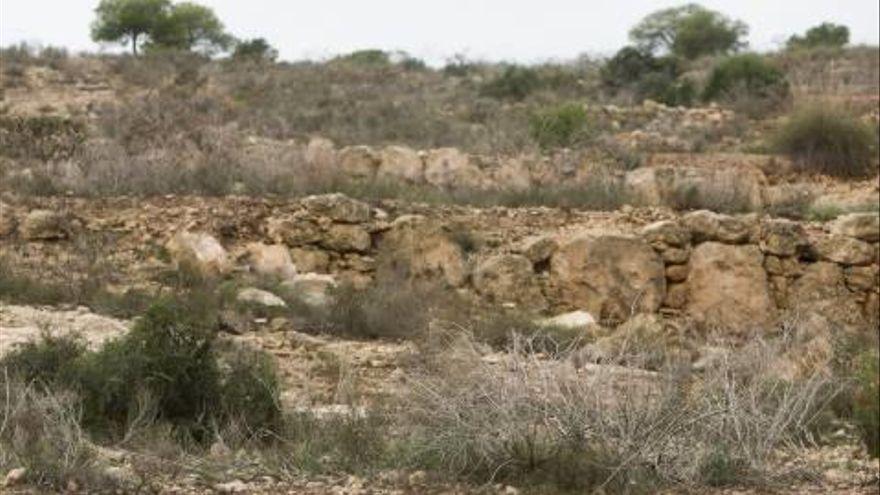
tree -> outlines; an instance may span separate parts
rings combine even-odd
[[[169,0],[102,0],[95,10],[97,17],[91,27],[92,40],[99,41],[118,42],[131,44],[133,54],[137,55],[138,39],[146,35],[152,35],[167,18],[171,4]]]
[[[278,54],[277,50],[272,47],[264,38],[255,38],[248,40],[244,40],[237,43],[233,52],[232,57],[236,59],[240,59],[271,62],[277,58]]]
[[[162,19],[155,27],[155,31],[151,37],[151,43],[157,47],[190,50],[200,49],[206,52],[228,48],[232,43],[232,37],[225,33],[223,25],[210,8],[191,2],[182,2],[171,7],[169,14]]]
[[[847,26],[826,22],[806,30],[805,36],[792,35],[787,42],[788,49],[824,47],[840,48],[849,43],[850,32]]]
[[[629,32],[630,39],[642,49],[652,53],[659,51],[666,52],[688,59],[693,59],[703,55],[722,54],[737,50],[745,45],[741,40],[748,32],[747,26],[740,21],[733,20],[718,12],[707,9],[697,4],[688,4],[680,7],[664,9],[648,15]]]

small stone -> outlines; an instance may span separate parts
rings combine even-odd
[[[19,467],[10,470],[6,475],[4,479],[4,486],[10,487],[20,483],[24,481],[27,474],[27,469],[23,467]]]
[[[268,307],[285,307],[286,305],[285,301],[279,297],[267,291],[254,288],[245,288],[238,292],[237,300],[241,302],[253,303]]]

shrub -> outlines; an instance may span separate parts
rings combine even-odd
[[[39,341],[29,341],[0,359],[0,370],[4,369],[17,379],[25,383],[39,382],[41,385],[55,387],[68,385],[75,372],[75,363],[85,352],[85,345],[78,337],[73,335],[53,336],[44,332]]]
[[[532,115],[530,119],[530,134],[540,147],[547,149],[552,148],[569,147],[589,139],[593,133],[589,126],[586,112],[582,106],[577,104],[567,104],[557,107],[544,110]]]
[[[243,40],[237,43],[231,57],[236,60],[250,60],[260,62],[274,62],[278,55],[277,50],[270,45],[264,38],[255,38],[247,40]]]
[[[880,457],[880,353],[873,349],[861,353],[857,358],[857,366],[855,376],[855,389],[852,396],[853,420],[859,428],[863,440],[870,454],[874,457]]]
[[[357,51],[344,55],[339,56],[333,59],[333,62],[342,63],[347,63],[364,67],[385,67],[391,65],[391,59],[389,53],[376,49],[366,49]]]
[[[648,51],[666,50],[677,56],[689,59],[694,59],[704,55],[722,54],[739,49],[744,43],[740,40],[748,33],[748,28],[743,22],[730,19],[719,12],[707,9],[697,4],[691,4],[659,10],[647,16],[629,32],[630,39]]]
[[[281,420],[280,397],[280,384],[274,364],[269,356],[262,352],[242,349],[233,353],[228,360],[220,387],[220,394],[222,406],[222,417],[249,430],[278,429]]]
[[[86,139],[86,127],[83,122],[65,117],[51,116],[0,116],[0,154],[13,158],[24,159],[30,159],[42,161],[71,159],[80,148]]]
[[[654,57],[650,52],[634,47],[624,47],[605,63],[600,71],[600,75],[603,85],[615,93],[624,90],[631,91],[636,98],[640,100],[647,98],[672,106],[688,106],[692,104],[696,93],[696,88],[693,82],[688,79],[678,80],[681,70],[678,62],[672,57]]]
[[[329,310],[328,320],[334,333],[359,338],[399,338],[417,335],[425,329],[429,317],[428,312],[437,299],[431,288],[415,285],[401,278],[389,276],[389,280],[379,281],[365,289],[357,289],[349,285],[343,285],[335,291],[333,303]]]
[[[480,95],[503,100],[522,101],[533,92],[541,86],[541,80],[537,72],[533,69],[525,67],[513,66],[507,66],[502,73],[502,74],[483,84],[480,90]]]
[[[783,72],[758,54],[743,54],[726,58],[720,62],[713,68],[702,94],[704,101],[717,100],[734,105],[752,100],[758,100],[760,106],[764,107],[777,108],[784,104],[789,98],[789,85]]]
[[[793,35],[787,42],[786,48],[790,49],[807,49],[820,47],[841,48],[849,43],[850,33],[847,26],[826,22],[807,30],[804,36]]]
[[[790,157],[796,166],[806,171],[845,177],[856,177],[868,174],[875,154],[876,138],[870,127],[840,109],[825,105],[814,105],[802,109],[790,116],[787,121],[778,131],[775,137],[776,148]]]

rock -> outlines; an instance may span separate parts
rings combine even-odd
[[[504,161],[498,166],[491,169],[489,177],[494,188],[501,190],[514,191],[525,191],[531,187],[531,176],[528,169],[521,159],[517,158],[512,158]]]
[[[641,238],[610,235],[579,237],[561,245],[551,258],[550,283],[556,292],[557,299],[567,306],[582,308],[601,319],[624,320],[635,312],[653,312],[658,309],[665,296],[666,283],[663,263],[658,254]]]
[[[229,482],[223,483],[219,483],[214,485],[214,489],[219,493],[249,493],[253,490],[248,484],[240,480],[234,480]]]
[[[750,235],[750,225],[743,219],[706,210],[698,210],[684,215],[681,220],[690,231],[694,242],[714,241],[731,244],[740,244],[746,242]]]
[[[245,288],[240,290],[237,296],[238,302],[252,303],[263,306],[270,307],[285,307],[286,305],[285,301],[279,297],[267,291],[254,288]]]
[[[801,266],[797,259],[792,257],[785,257],[781,258],[773,255],[766,255],[764,261],[764,267],[768,274],[793,277],[801,274],[802,270]]]
[[[595,319],[588,311],[575,311],[564,313],[553,317],[537,320],[536,324],[543,327],[550,327],[570,329],[586,329],[597,324]]]
[[[409,148],[400,146],[387,146],[382,151],[380,157],[380,163],[377,173],[377,178],[381,180],[394,180],[403,181],[409,183],[420,183],[424,182],[424,164],[421,158],[417,152]]]
[[[866,291],[877,288],[880,283],[880,268],[876,265],[868,266],[856,266],[845,268],[845,277],[847,286],[853,289]]]
[[[308,144],[305,153],[305,161],[316,170],[334,170],[337,164],[337,155],[334,144],[331,140],[325,138],[313,137]]]
[[[802,226],[798,223],[793,221],[781,219],[775,219],[764,222],[761,226],[760,235],[760,247],[763,252],[779,256],[787,257],[794,256],[800,253],[802,249],[808,245],[806,234]]]
[[[670,282],[682,282],[686,280],[688,276],[689,271],[689,267],[686,265],[668,265],[665,271],[667,280]]]
[[[371,246],[372,242],[370,234],[362,227],[357,225],[339,224],[334,224],[328,230],[325,237],[320,241],[321,245],[333,251],[342,252],[367,252]]]
[[[530,237],[524,240],[518,247],[517,251],[521,253],[534,264],[542,263],[548,261],[558,246],[556,240],[550,236],[544,235]]]
[[[350,179],[371,179],[375,177],[377,169],[379,165],[379,157],[373,149],[367,146],[350,146],[341,149],[338,154],[338,165],[345,176]]]
[[[753,245],[735,246],[712,242],[707,242],[696,247],[691,255],[688,282],[689,291],[687,309],[694,318],[714,324],[734,328],[741,328],[751,325],[763,325],[772,322],[775,317],[775,306],[770,292],[766,273],[763,268],[763,258],[759,249]]]
[[[491,301],[497,303],[512,302],[519,306],[539,310],[546,307],[546,301],[537,284],[531,261],[524,256],[516,254],[499,254],[486,259],[479,264],[474,271],[473,278],[473,285],[477,292]]]
[[[282,287],[294,297],[310,306],[317,307],[326,307],[331,301],[331,291],[337,287],[336,279],[332,275],[312,273],[305,273],[296,276],[292,279],[282,283]]]
[[[808,265],[804,268],[804,272],[791,286],[789,290],[789,307],[802,312],[818,312],[833,322],[858,323],[861,319],[861,309],[846,286],[844,272],[842,268],[836,264],[828,262],[817,262]]]
[[[687,284],[683,283],[668,283],[667,288],[666,297],[663,302],[663,306],[672,309],[684,309],[688,303],[689,297],[689,288]]]
[[[193,232],[181,231],[176,234],[166,243],[165,248],[178,268],[185,265],[196,269],[206,275],[214,276],[228,274],[231,270],[231,265],[226,251],[220,243],[212,236],[203,232]]]
[[[687,263],[690,256],[690,249],[672,248],[664,249],[660,254],[664,262],[665,263],[671,265],[679,265]]]
[[[70,225],[67,217],[59,213],[49,210],[36,209],[31,211],[27,214],[19,227],[19,231],[22,238],[29,241],[34,241],[41,240],[45,241],[52,240],[61,240],[69,238],[71,233]]]
[[[762,190],[767,178],[758,169],[738,169],[681,166],[651,166],[628,171],[624,177],[624,190],[644,204],[656,206],[697,205],[740,205],[752,209],[761,208],[763,200]]]
[[[867,265],[874,262],[874,248],[869,244],[851,237],[839,235],[831,235],[822,237],[813,244],[813,248],[820,259],[846,265]]]
[[[290,255],[296,267],[303,272],[307,272],[328,273],[330,265],[330,257],[326,252],[314,249],[300,248],[291,248]]]
[[[308,196],[301,201],[304,207],[313,215],[329,217],[333,221],[345,223],[360,223],[370,221],[371,210],[368,204],[348,197],[340,193],[327,194]]]
[[[481,170],[471,163],[468,155],[455,148],[442,148],[429,151],[425,161],[425,181],[432,185],[445,188],[482,188],[485,182],[485,178]]]
[[[272,217],[267,220],[266,232],[268,236],[273,242],[282,244],[293,247],[316,243],[322,238],[323,234],[319,226],[315,223],[307,219],[299,218],[282,218]]]
[[[655,246],[672,246],[680,248],[689,245],[691,238],[691,232],[678,223],[677,221],[665,220],[648,225],[642,229],[641,234],[650,245]]]
[[[23,467],[17,467],[19,468],[14,468],[8,471],[4,479],[4,487],[11,487],[24,482],[27,475],[27,470]]]
[[[286,247],[280,244],[268,245],[261,243],[249,243],[246,247],[247,254],[250,266],[253,271],[261,276],[274,277],[280,279],[287,279],[296,275],[297,270]]]
[[[863,213],[852,213],[840,216],[831,224],[830,229],[832,233],[851,237],[870,242],[876,242],[880,241],[880,213],[876,212],[867,212]]]
[[[378,264],[377,271],[385,276],[392,278],[401,274],[411,279],[439,279],[445,281],[451,287],[461,287],[466,280],[468,273],[462,248],[450,238],[450,234],[437,223],[419,215],[403,215],[394,221],[390,230],[386,232],[379,246],[379,251],[384,262]]]

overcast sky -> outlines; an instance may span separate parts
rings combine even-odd
[[[456,53],[463,53],[472,58],[526,62],[571,59],[582,53],[608,55],[627,42],[627,30],[645,15],[657,9],[684,3],[652,0],[437,0],[433,1],[405,0],[203,0],[199,3],[213,7],[230,32],[239,37],[265,37],[278,48],[283,59],[323,58],[364,48],[401,49],[435,64]],[[711,0],[701,4],[746,22],[751,29],[748,39],[752,48],[762,50],[774,48],[787,37],[824,21],[849,25],[854,43],[878,44],[880,4],[877,0]],[[89,27],[97,0],[0,0],[0,45],[4,46],[22,41],[66,47],[75,51],[119,50],[115,45],[100,46],[89,40]]]

